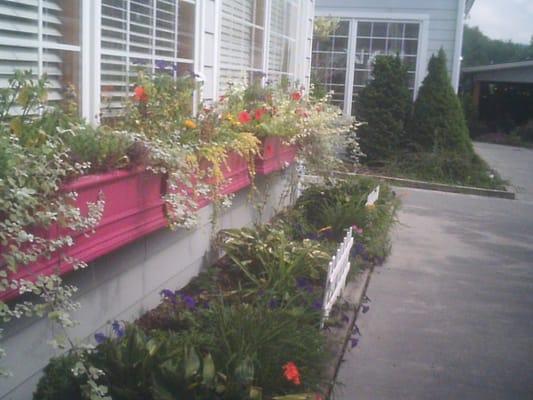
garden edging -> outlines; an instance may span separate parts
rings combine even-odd
[[[335,352],[331,362],[327,369],[327,383],[323,390],[326,400],[331,397],[336,381],[337,375],[347,349],[348,342],[352,334],[354,326],[366,293],[374,267],[370,267],[364,271],[353,280],[349,280],[343,294],[343,300],[347,302],[350,306],[349,321],[341,327],[332,327],[327,336],[327,340],[332,346]]]
[[[496,190],[465,186],[446,184],[409,179],[362,173],[349,173],[337,171],[333,173],[338,176],[362,176],[376,179],[388,182],[392,185],[413,188],[426,190],[447,192],[451,193],[473,195],[511,200],[515,200],[516,197],[513,191]]]

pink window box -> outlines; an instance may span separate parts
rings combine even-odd
[[[220,189],[220,194],[225,195],[235,193],[248,186],[251,184],[251,180],[248,168],[248,164],[245,158],[235,152],[230,152],[225,162],[221,167],[222,172],[225,180]],[[202,198],[198,200],[198,207],[202,208],[209,204],[210,200],[206,198]],[[200,164],[200,169],[204,171],[209,168],[208,162],[204,160]],[[213,177],[206,180],[210,184],[214,183]]]
[[[93,202],[97,201],[101,192],[105,201],[104,213],[100,222],[94,232],[87,235],[80,233],[73,233],[75,244],[71,247],[61,249],[62,254],[87,262],[91,261],[143,236],[167,225],[164,210],[164,203],[161,198],[164,188],[163,178],[141,168],[129,171],[115,171],[99,175],[90,175],[82,177],[64,186],[64,192],[75,191],[79,194],[76,203],[84,216],[87,211],[87,202]],[[70,272],[73,268],[71,264],[64,261],[59,254],[53,254],[50,259],[44,258],[30,265],[22,267],[10,278],[34,280],[37,275],[45,275],[57,272],[64,274]],[[59,233],[56,225],[44,233],[49,237],[56,237],[60,234],[67,234],[66,229]],[[5,291],[0,294],[0,299],[5,300],[18,296],[18,291]]]
[[[297,148],[295,145],[288,145],[284,143],[280,137],[268,137],[262,141],[262,150],[260,156],[256,157],[255,163],[256,165],[256,173],[260,175],[267,175],[273,172],[283,169],[287,165],[291,165],[294,161],[296,156]]]

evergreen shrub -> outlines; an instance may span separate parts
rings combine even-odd
[[[396,153],[404,141],[405,127],[405,122],[410,113],[412,106],[412,94],[408,88],[408,76],[407,69],[398,56],[381,56],[376,58],[373,68],[373,78],[366,87],[361,90],[357,98],[356,107],[356,120],[365,123],[358,128],[359,141],[361,150],[366,156],[366,162],[370,164],[379,162],[388,159]]]

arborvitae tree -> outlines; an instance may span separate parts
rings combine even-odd
[[[403,64],[399,57],[387,56],[381,56],[376,58],[373,68],[373,78],[366,87],[362,89],[357,97],[355,108],[357,120],[364,123],[358,130],[359,141],[362,152],[367,155],[362,161],[373,164],[388,160],[398,151],[404,140],[405,126],[406,119],[410,113],[412,104],[412,94],[408,88],[408,76],[407,69]]]
[[[436,152],[448,150],[463,154],[471,153],[473,149],[461,103],[453,88],[447,72],[445,51],[441,49],[437,56],[433,55],[429,63],[427,76],[424,80],[415,103],[413,115],[408,131],[410,139],[414,145],[422,150]]]

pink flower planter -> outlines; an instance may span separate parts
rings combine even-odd
[[[295,160],[297,149],[296,145],[288,145],[284,143],[280,137],[268,137],[262,141],[262,148],[261,155],[257,157],[255,161],[256,169],[256,173],[260,175],[267,175],[273,172],[281,170],[286,166],[292,164]]]
[[[225,180],[220,189],[220,195],[226,195],[237,192],[251,184],[251,180],[248,169],[248,164],[245,158],[234,152],[230,152],[225,162],[221,167],[222,172]],[[206,198],[202,198],[198,200],[198,207],[202,208],[209,204],[210,200]],[[200,169],[206,171],[209,167],[208,161],[204,161],[200,163]],[[210,178],[205,181],[209,184],[214,184],[214,179]]]
[[[87,202],[96,202],[102,193],[105,203],[104,212],[100,222],[93,233],[84,234],[79,232],[71,233],[75,243],[72,247],[61,249],[62,254],[87,262],[91,261],[145,235],[163,227],[167,224],[164,212],[164,205],[161,197],[164,187],[162,177],[141,169],[129,171],[115,171],[100,175],[91,175],[82,177],[64,186],[64,192],[74,191],[78,193],[76,204],[85,216],[87,212]],[[66,274],[74,268],[71,264],[64,261],[58,252],[49,259],[42,259],[28,266],[20,267],[16,274],[12,274],[10,278],[33,280],[39,275],[46,275],[54,273]],[[50,238],[56,237],[61,234],[68,234],[66,230],[58,231],[58,227],[54,226],[44,234]],[[17,291],[5,291],[0,294],[0,299],[5,300],[18,296]]]

